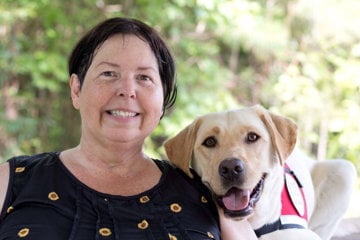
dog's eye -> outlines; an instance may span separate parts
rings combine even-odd
[[[246,141],[250,143],[255,142],[261,137],[257,134],[253,132],[249,132],[251,133],[248,133],[246,140]]]
[[[204,147],[212,148],[216,146],[217,145],[217,141],[215,137],[211,136],[212,137],[208,137],[203,141],[202,145],[206,146]]]

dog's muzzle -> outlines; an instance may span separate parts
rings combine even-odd
[[[237,187],[237,183],[242,182],[245,176],[246,171],[245,164],[241,160],[234,158],[229,158],[231,159],[226,159],[220,164],[219,169],[219,174],[222,180],[223,186],[231,186],[225,195],[221,196],[215,195],[215,199],[219,206],[223,208],[225,214],[229,216],[235,218],[240,217],[245,217],[251,214],[254,210],[255,203],[259,200],[264,184],[266,174],[263,175],[257,184],[253,189],[241,189]]]

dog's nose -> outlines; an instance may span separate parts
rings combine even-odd
[[[219,173],[222,178],[228,181],[237,181],[241,179],[245,174],[246,168],[244,162],[236,158],[229,158],[224,160],[223,160],[219,166]]]

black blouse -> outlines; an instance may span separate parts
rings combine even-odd
[[[111,195],[98,192],[85,185],[72,175],[59,159],[58,153],[51,152],[37,155],[16,157],[9,160],[10,168],[10,180],[6,198],[0,217],[0,240],[16,239],[47,240],[62,240],[69,239],[82,240],[101,239],[108,240],[116,239],[135,240],[154,239],[158,240],[167,239],[202,239],[220,239],[220,233],[217,213],[209,192],[198,177],[191,179],[180,170],[173,167],[166,161],[153,160],[162,172],[162,176],[158,184],[153,188],[138,195],[127,197]]]

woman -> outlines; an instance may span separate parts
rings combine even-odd
[[[172,167],[165,161],[154,160],[142,153],[144,141],[158,124],[166,109],[172,106],[176,97],[175,68],[173,59],[166,45],[152,28],[137,20],[124,18],[112,18],[101,23],[88,32],[78,43],[71,54],[69,61],[70,87],[73,106],[80,111],[82,131],[79,146],[59,152],[52,152],[29,156],[14,157],[0,167],[0,240],[21,237],[28,239],[207,239],[220,239],[220,231],[218,214],[209,193],[198,178],[190,179],[179,170]],[[253,236],[247,222],[236,222],[226,219],[220,210],[220,224],[224,231],[223,239],[240,239],[231,228],[235,227],[235,231]]]

